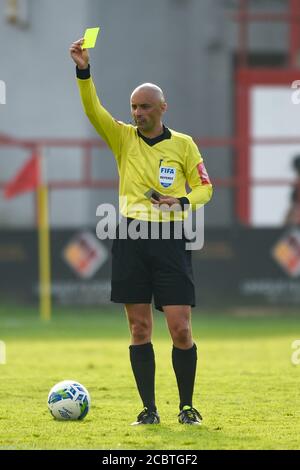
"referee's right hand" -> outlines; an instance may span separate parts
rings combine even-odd
[[[88,50],[86,49],[82,49],[83,39],[84,38],[82,38],[78,40],[74,42],[73,42],[70,48],[70,54],[74,62],[75,62],[79,69],[85,69],[88,67],[89,61],[89,57]]]

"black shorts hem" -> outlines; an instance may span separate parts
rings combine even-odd
[[[125,304],[150,304],[152,303],[151,299],[146,299],[128,298],[115,298],[117,297],[109,299],[114,303]]]
[[[192,307],[193,309],[196,305],[194,301],[166,301],[161,304],[158,304],[154,302],[153,303],[151,298],[149,301],[149,298],[125,297],[111,296],[110,300],[114,303],[124,304],[153,304],[156,310],[163,312],[163,307],[169,305],[188,305]]]
[[[163,305],[159,305],[155,304],[155,309],[159,310],[159,311],[163,312],[163,307],[169,305],[174,305],[178,306],[183,305],[188,305],[192,307],[190,308],[194,308],[195,307],[195,303],[185,302],[164,302],[164,304]]]

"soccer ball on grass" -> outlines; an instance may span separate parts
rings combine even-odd
[[[90,407],[91,401],[89,393],[83,385],[78,382],[70,380],[65,380],[54,385],[51,389],[48,396],[48,407],[53,417],[59,420],[82,420],[87,414]]]

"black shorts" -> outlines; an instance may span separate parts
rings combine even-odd
[[[195,306],[195,293],[192,270],[191,251],[185,249],[186,240],[184,236],[180,239],[171,238],[167,239],[150,239],[121,239],[117,229],[117,238],[113,241],[112,252],[112,280],[111,301],[119,303],[137,303],[150,304],[154,297],[154,305],[158,310],[163,311],[162,307],[166,305],[188,305]],[[133,219],[124,219],[127,224]],[[173,235],[172,224],[171,222],[171,235]],[[151,224],[148,222],[141,222],[145,224]]]

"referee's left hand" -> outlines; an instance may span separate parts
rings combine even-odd
[[[172,207],[172,210],[177,211],[181,211],[182,209],[181,207],[178,199],[173,197],[167,196],[160,196],[158,201],[152,197],[151,198],[150,200],[153,205],[158,209],[164,210],[168,210],[168,208]]]

